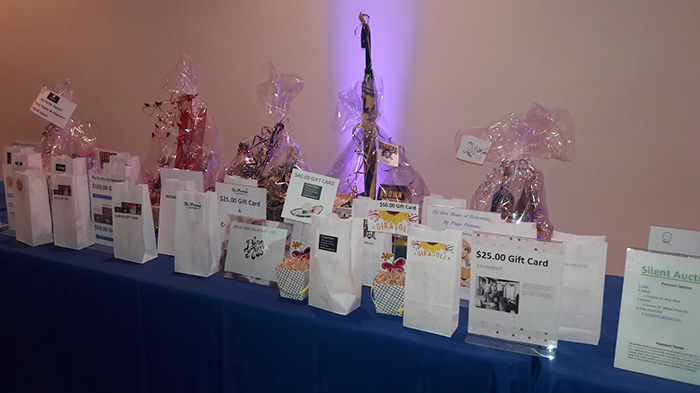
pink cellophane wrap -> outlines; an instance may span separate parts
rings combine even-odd
[[[267,192],[267,220],[282,221],[281,214],[292,172],[294,168],[305,171],[311,171],[301,149],[288,132],[286,127],[283,123],[290,111],[292,102],[303,88],[304,80],[300,76],[289,74],[279,74],[272,63],[268,63],[265,67],[269,77],[267,81],[258,85],[256,91],[261,103],[275,123],[274,127],[264,127],[261,134],[255,138],[248,150],[242,149],[226,172],[243,175],[245,177],[258,178],[259,186],[266,188]]]
[[[328,176],[340,179],[336,204],[348,206],[353,198],[364,193],[363,154],[363,132],[361,128],[363,109],[361,95],[362,82],[358,81],[350,90],[339,93],[337,106],[336,127],[341,134],[347,131],[351,132],[351,139],[341,152],[328,172]],[[403,186],[411,194],[405,202],[422,204],[423,196],[429,195],[429,190],[419,173],[412,167],[407,158],[404,147],[399,145],[399,167],[393,167],[380,161],[377,162],[377,187],[380,195],[382,186],[386,185],[395,186]],[[380,82],[376,87],[376,94],[378,119],[381,118],[381,105],[383,97],[383,87]],[[392,140],[383,134],[382,128],[378,126],[376,141],[393,144]]]
[[[455,142],[458,146],[464,135],[469,135],[491,142],[491,148],[485,160],[500,163],[479,186],[471,200],[470,207],[475,210],[498,212],[504,219],[514,222],[536,222],[538,240],[550,241],[554,228],[549,218],[545,198],[544,178],[541,172],[533,167],[530,161],[531,157],[572,161],[575,155],[573,121],[569,113],[563,110],[550,110],[536,103],[527,114],[512,113],[485,127],[458,131]]]
[[[93,172],[97,170],[99,166],[97,159],[97,144],[96,139],[99,132],[99,127],[95,121],[70,118],[65,128],[60,128],[53,124],[47,125],[40,141],[40,148],[42,156],[42,163],[45,170],[50,173],[50,161],[52,156],[68,155],[73,158],[80,157],[86,158],[86,165],[89,172]],[[73,100],[74,94],[70,79],[68,79],[60,83],[50,83],[44,86],[42,90],[49,90],[68,100]]]
[[[159,118],[154,130],[150,147],[143,166],[143,173],[151,192],[152,203],[159,203],[159,168],[165,167],[204,172],[204,190],[213,189],[216,182],[223,179],[223,169],[220,164],[221,158],[218,129],[216,122],[206,106],[198,97],[198,86],[199,68],[195,62],[186,55],[181,55],[174,68],[167,74],[163,83],[163,88],[171,93],[169,104],[173,106]]]

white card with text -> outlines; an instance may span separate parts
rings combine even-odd
[[[309,172],[293,169],[282,213],[282,217],[310,224],[312,215],[324,215],[331,211],[334,203],[339,182],[337,179]]]
[[[124,177],[102,174],[90,174],[90,195],[93,223],[95,230],[97,244],[113,247],[113,216],[112,191],[114,183],[121,183],[125,181]]]
[[[483,165],[487,156],[491,146],[491,142],[487,141],[468,135],[464,135],[461,140],[457,155],[458,159],[476,164]]]
[[[647,249],[671,253],[677,253],[696,256],[700,256],[700,231],[663,227],[651,226]]]
[[[561,294],[564,265],[565,244],[557,242],[542,242],[526,238],[477,232],[473,237],[471,280],[471,295],[468,326],[468,333],[535,346],[549,350],[556,349],[558,340],[559,320],[559,306]]]
[[[66,98],[62,97],[55,93],[47,89],[43,88],[30,108],[31,112],[44,119],[61,128],[65,128],[68,122],[77,106],[76,104]]]
[[[226,225],[229,215],[245,217],[266,220],[267,194],[265,188],[252,187],[236,184],[216,183],[216,193],[218,197],[218,207],[222,239],[225,239],[226,229]]]
[[[697,330],[700,325],[700,258],[686,255],[676,255],[653,251],[628,249],[626,262],[614,363],[614,367],[696,385],[700,385],[700,342],[697,338]]]
[[[368,230],[393,234],[408,235],[408,230],[409,226],[419,224],[419,205],[408,203],[379,200],[370,200],[368,203]]]

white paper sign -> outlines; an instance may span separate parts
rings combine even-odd
[[[264,226],[251,223],[232,221],[229,236],[228,247],[225,262],[225,271],[275,282],[277,281],[275,268],[284,260],[289,232],[285,224],[280,223],[280,227]]]
[[[408,228],[419,223],[419,205],[408,203],[378,200],[370,200],[368,203],[368,230],[394,234],[408,235]]]
[[[61,128],[65,128],[77,105],[71,101],[47,89],[43,88],[30,108],[31,112],[44,119]]]
[[[338,179],[320,175],[310,172],[293,169],[282,213],[282,217],[310,224],[312,216],[319,215],[324,215],[332,210],[339,182]]]
[[[462,138],[457,155],[457,158],[461,160],[482,165],[485,161],[491,146],[491,142],[480,139],[473,136],[465,135]]]
[[[535,240],[521,237],[481,233],[476,233],[473,239],[471,282],[471,295],[468,326],[468,333],[548,348],[557,348],[559,321],[559,307],[563,276],[565,247],[563,243],[555,242],[539,242]]]
[[[251,187],[242,185],[222,183],[216,183],[215,187],[218,198],[218,208],[220,220],[221,238],[225,239],[227,218],[230,215],[266,220],[267,193],[265,188]]]
[[[378,141],[378,152],[377,156],[377,160],[392,167],[399,167],[399,146],[391,144]]]
[[[113,247],[113,221],[112,198],[112,186],[116,183],[123,183],[125,178],[112,175],[96,174],[90,174],[90,190],[92,215],[95,231],[97,244]]]
[[[687,230],[682,229],[652,226],[650,232],[648,243],[648,249],[653,250],[671,253],[677,253],[696,256],[700,256],[700,231]]]
[[[614,367],[692,384],[700,385],[700,342],[697,338],[697,331],[700,324],[700,257],[677,255],[628,248],[615,355]]]
[[[463,236],[461,247],[460,280],[460,298],[466,300],[470,300],[470,286],[472,250],[471,239],[475,231],[484,231],[484,227],[491,223],[496,222],[501,220],[499,213],[485,212],[439,206],[428,206],[424,211],[427,220],[424,224],[435,230],[455,229],[461,231]]]

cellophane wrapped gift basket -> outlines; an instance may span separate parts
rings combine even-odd
[[[291,103],[303,88],[304,80],[300,76],[289,74],[279,74],[273,63],[268,63],[265,68],[269,76],[268,80],[257,86],[257,96],[275,124],[271,127],[263,127],[260,134],[255,136],[251,142],[243,141],[238,145],[238,153],[226,170],[227,174],[248,178],[257,179],[260,187],[267,188],[267,220],[282,221],[281,215],[293,168],[309,172],[311,170],[300,147],[290,135],[284,123],[291,108]]]
[[[199,68],[195,62],[186,55],[181,55],[174,68],[167,74],[162,87],[171,94],[168,100],[144,105],[144,112],[158,117],[151,135],[151,143],[142,167],[143,180],[148,184],[152,204],[157,205],[160,200],[160,168],[172,168],[203,172],[204,190],[212,190],[216,182],[222,180],[224,175],[222,163],[218,129],[214,118],[198,95]]]
[[[531,158],[554,159],[571,162],[575,157],[573,121],[569,113],[563,110],[551,110],[535,103],[528,113],[511,113],[487,126],[468,130],[459,130],[455,138],[458,146],[464,136],[471,136],[491,143],[490,148],[486,156],[486,161],[499,163],[480,185],[471,199],[470,209],[500,213],[502,218],[510,222],[536,222],[538,240],[551,241],[554,228],[549,218],[545,197],[544,176],[531,162]]]

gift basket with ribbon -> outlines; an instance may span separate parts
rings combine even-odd
[[[547,241],[551,240],[554,228],[549,218],[545,198],[544,178],[542,173],[532,165],[531,158],[556,159],[563,161],[573,161],[575,154],[573,120],[566,110],[550,110],[536,103],[526,114],[512,113],[485,127],[457,131],[455,143],[459,146],[463,137],[469,136],[491,143],[486,157],[487,161],[499,163],[480,185],[471,199],[470,209],[500,213],[502,218],[510,222],[536,222],[538,240]]]
[[[149,187],[151,202],[158,205],[160,199],[160,182],[159,169],[164,167],[203,172],[204,190],[213,189],[215,183],[223,179],[223,171],[220,167],[221,155],[218,130],[215,120],[204,103],[198,98],[198,86],[199,68],[195,62],[184,54],[178,60],[175,67],[166,75],[163,88],[172,94],[167,101],[159,101],[152,104],[144,103],[144,112],[158,117],[151,138],[151,143],[142,167],[143,177]]]

